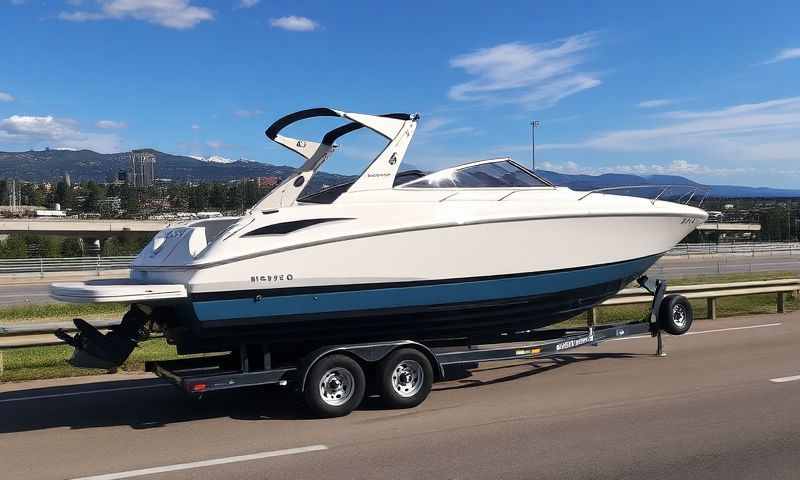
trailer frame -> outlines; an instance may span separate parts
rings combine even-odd
[[[297,390],[304,391],[309,371],[321,359],[337,353],[346,355],[365,365],[376,364],[397,349],[410,348],[422,352],[433,365],[434,381],[446,380],[446,367],[484,362],[532,359],[556,355],[584,346],[596,346],[605,341],[636,336],[649,335],[657,339],[657,356],[665,356],[662,338],[662,326],[659,314],[666,289],[666,281],[650,279],[644,276],[638,279],[639,285],[654,296],[649,315],[641,321],[596,326],[590,316],[586,327],[562,329],[545,329],[511,333],[488,337],[471,339],[473,343],[455,351],[428,346],[424,342],[405,340],[324,346],[304,355],[289,364],[273,366],[272,357],[266,346],[243,344],[238,351],[222,355],[163,361],[146,362],[146,369],[172,383],[189,395],[200,397],[210,392],[262,385],[295,385]]]

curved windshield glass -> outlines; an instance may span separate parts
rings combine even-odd
[[[416,188],[512,188],[549,186],[548,184],[522,168],[507,160],[484,163],[434,173],[414,182],[408,183],[403,187]]]

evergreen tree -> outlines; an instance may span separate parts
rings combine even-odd
[[[125,254],[122,247],[120,241],[116,238],[113,237],[108,239],[103,243],[102,250],[102,255],[107,257],[112,256],[120,256]]]
[[[24,237],[16,234],[11,234],[0,246],[0,257],[5,258],[28,258],[28,246]]]
[[[39,256],[47,258],[55,258],[61,256],[61,243],[58,239],[51,236],[44,236],[40,238],[39,247]]]
[[[78,239],[74,238],[66,238],[62,244],[61,247],[62,256],[67,257],[79,257],[83,256],[83,249],[81,243]]]

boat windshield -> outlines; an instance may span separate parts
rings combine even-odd
[[[491,162],[484,162],[445,170],[433,173],[418,180],[403,185],[404,188],[510,188],[541,187],[550,185],[527,170],[512,162],[504,159]]]

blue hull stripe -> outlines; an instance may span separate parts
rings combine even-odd
[[[562,291],[591,286],[639,275],[648,269],[656,260],[654,256],[619,263],[546,273],[533,273],[529,275],[504,278],[429,285],[323,293],[265,297],[258,301],[253,298],[246,298],[200,301],[193,301],[195,313],[199,321],[213,321],[229,319],[264,317],[409,307],[499,300],[555,293]]]

